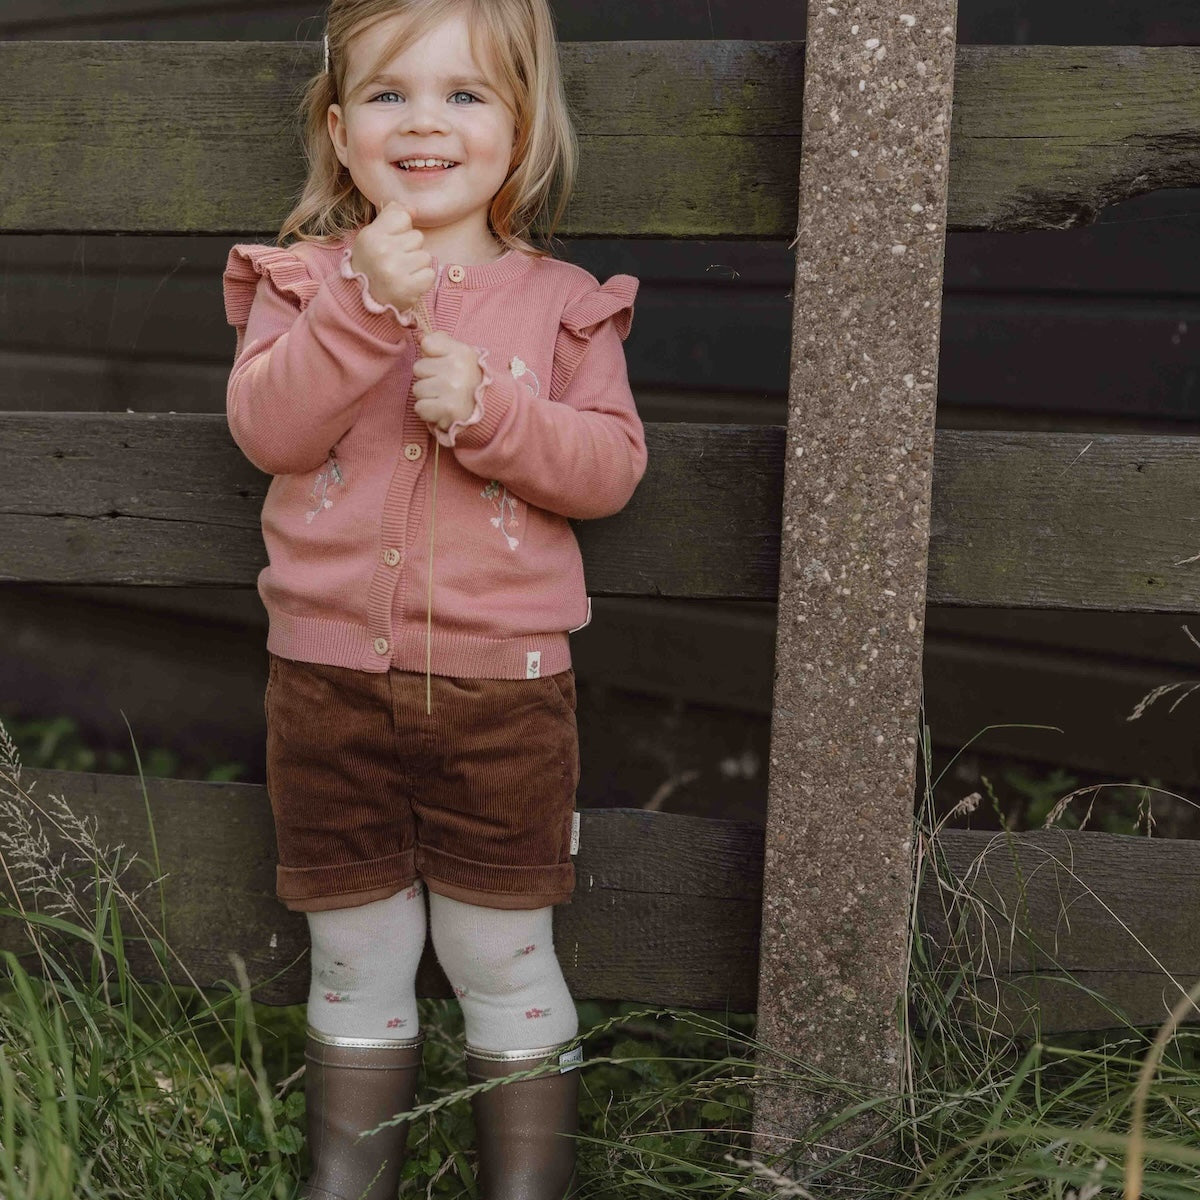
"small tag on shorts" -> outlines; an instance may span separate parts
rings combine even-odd
[[[526,678],[531,679],[540,678],[541,674],[541,655],[540,651],[531,651],[526,653]]]
[[[578,1065],[583,1062],[583,1052],[582,1043],[559,1056],[559,1065],[560,1073],[564,1073],[573,1069],[577,1069]]]
[[[580,822],[580,813],[574,812],[572,820],[572,828],[569,854],[574,855],[578,852],[579,844]]]

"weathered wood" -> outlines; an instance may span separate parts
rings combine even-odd
[[[572,993],[581,998],[642,998],[653,1003],[750,1012],[754,1007],[762,838],[741,824],[627,810],[583,811],[574,900],[556,911],[555,943]],[[259,1000],[278,1004],[303,1002],[307,995],[307,928],[302,914],[288,912],[275,897],[274,832],[266,790],[252,785],[146,780],[146,792],[161,859],[168,942],[178,956],[170,975],[175,982],[208,986],[233,977],[227,956],[232,949],[244,957]],[[143,859],[124,882],[130,892],[156,877],[147,813],[137,778],[29,770],[23,783],[44,809],[48,795],[64,796],[75,814],[96,817],[100,846],[123,845]],[[417,984],[422,995],[450,996],[451,992],[428,949]],[[125,920],[126,946],[134,970],[144,979],[154,976],[154,960]],[[0,924],[0,945],[17,951],[26,943],[15,921]],[[148,921],[158,924],[160,907],[157,890],[143,895],[138,906]],[[56,849],[65,849],[43,818]]]
[[[948,968],[962,963],[981,975],[979,995],[998,1009],[992,1018],[983,1008],[975,1018],[1006,1033],[1096,1028],[1132,1023],[1160,1023],[1200,974],[1200,931],[1193,917],[1200,899],[1200,843],[1052,829],[1016,834],[944,833],[938,838],[944,877],[957,881],[957,897],[946,891],[935,898],[927,886],[921,892],[921,921],[936,955],[943,955]],[[1098,993],[1098,1000],[1059,977],[1066,973]],[[1200,1010],[1193,1010],[1186,1020],[1200,1021]]]
[[[929,576],[930,604],[1195,612],[1200,565],[1200,536],[1192,516],[1200,505],[1200,441],[1182,437],[943,431],[938,434]],[[7,485],[0,503],[0,580],[33,583],[249,586],[264,563],[258,517],[268,481],[234,447],[222,417],[214,415],[0,413]],[[650,468],[630,507],[617,517],[577,525],[593,594],[772,600],[776,593],[784,435],[777,426],[648,425]],[[872,489],[887,491],[893,468],[876,456],[868,480]],[[680,539],[680,528],[695,529],[696,537]]]
[[[885,0],[860,0],[845,8],[809,0],[790,378],[759,965],[758,1061],[772,1072],[799,1058],[824,1073],[887,1095],[900,1086],[903,1049],[897,1014],[904,1010],[911,885],[912,811],[929,538],[952,104],[955,90],[955,0],[914,0],[903,17]],[[872,1154],[889,1152],[874,1140],[892,1121],[891,1113],[865,1113],[814,1148],[805,1134],[826,1116],[834,1097],[820,1086],[798,1086],[769,1075],[754,1097],[753,1146],[757,1153],[783,1153],[784,1171],[802,1170],[870,1137]],[[853,1165],[855,1178],[873,1168]]]
[[[41,21],[61,23],[88,18],[107,18],[144,15],[148,10],[167,15],[196,8],[195,0],[100,0],[53,0],[52,4],[44,0],[6,0],[0,27]],[[211,19],[219,20],[221,14],[247,7],[246,0],[205,0],[204,8]]]
[[[0,181],[0,227],[9,231],[214,232],[270,234],[276,230],[301,177],[292,116],[297,88],[317,65],[314,44],[187,42],[12,42],[0,43],[0,105],[6,168]],[[795,42],[569,42],[562,50],[565,77],[584,146],[583,173],[566,231],[573,235],[790,238],[795,228],[804,44]],[[1103,205],[1158,188],[1200,183],[1200,90],[1195,87],[1198,47],[961,46],[957,51],[948,229],[1062,228],[1092,220]],[[898,161],[881,163],[869,186],[882,196],[913,168]],[[855,124],[858,92],[853,85],[835,120]],[[835,122],[823,109],[813,122]]]
[[[24,351],[66,351],[70,356],[57,370],[81,369],[80,355],[103,355],[101,388],[89,387],[86,376],[79,380],[77,409],[103,410],[103,400],[129,395],[129,403],[112,404],[110,411],[123,411],[139,400],[136,373],[176,371],[188,389],[177,399],[168,381],[162,389],[162,407],[180,411],[223,411],[225,384],[234,353],[235,335],[225,320],[218,271],[202,277],[175,270],[166,262],[158,271],[87,271],[81,274],[14,271],[0,300],[0,313],[19,314],[19,329],[11,335]],[[747,289],[721,297],[691,281],[680,286],[648,279],[640,264],[629,267],[644,282],[637,299],[636,336],[627,343],[629,372],[638,385],[704,390],[731,384],[746,392],[784,389],[789,325],[784,289]],[[7,394],[0,403],[7,410],[38,407],[19,391],[19,380],[7,375]],[[208,369],[211,375],[207,402],[191,405],[197,371]],[[1161,330],[1164,341],[1174,330],[1173,325]]]
[[[939,378],[940,407],[1007,409],[1011,415],[991,422],[991,428],[1021,428],[1029,411],[1077,415],[1116,414],[1125,419],[1195,421],[1200,370],[1200,300],[1181,276],[1162,285],[1186,293],[1152,302],[1133,296],[1102,301],[1036,293],[1038,281],[1027,279],[1015,297],[989,277],[986,294],[944,295]],[[220,412],[235,339],[223,315],[218,269],[202,277],[175,270],[165,252],[156,270],[94,270],[89,246],[86,272],[13,270],[6,278],[0,314],[9,313],[10,337],[21,353],[0,361],[0,409]],[[682,415],[685,420],[721,420],[694,411],[697,406],[726,403],[735,422],[736,399],[718,392],[758,393],[780,423],[785,406],[789,337],[788,287],[741,278],[734,287],[711,288],[700,284],[699,269],[690,281],[655,279],[653,257],[636,254],[621,266],[640,277],[634,336],[625,344],[628,367],[638,398],[649,388],[695,391]],[[1171,236],[1175,258],[1200,257],[1200,237]],[[60,356],[48,363],[36,350]]]
[[[246,461],[231,441],[222,417],[190,415],[7,414],[0,416],[0,445],[4,445],[11,497],[0,500],[0,579],[70,583],[151,583],[222,586],[251,584],[264,562],[258,518],[268,479]],[[663,561],[676,561],[672,571],[693,595],[739,595],[757,575],[757,589],[772,591],[778,542],[769,515],[778,513],[778,473],[762,470],[764,447],[782,441],[778,430],[749,428],[718,439],[709,427],[672,425],[651,430],[652,457],[658,461],[639,490],[636,507],[619,516],[615,528],[588,521],[578,527],[590,559],[589,584],[595,594],[671,594],[677,585],[662,570]],[[695,524],[702,513],[705,536],[682,542],[677,531]],[[652,528],[630,523],[640,513],[656,513]],[[757,515],[758,529],[741,524],[747,507]]]
[[[965,963],[975,971],[984,1006],[961,1015],[1007,1032],[1032,1032],[1037,1017],[1027,1011],[1031,972],[1036,970],[1042,1032],[1159,1022],[1180,990],[1200,974],[1200,932],[1192,916],[1200,902],[1200,843],[1051,830],[1011,836],[944,829],[937,838],[940,869],[923,842],[918,907],[927,953],[948,972]],[[750,824],[623,809],[583,811],[574,901],[555,910],[556,947],[575,996],[748,1012],[755,1008],[755,959],[761,896],[763,830]],[[288,912],[274,896],[274,836],[266,790],[249,785],[147,780],[146,792],[159,848],[174,983],[210,986],[234,978],[226,953],[236,951],[247,961],[257,1000],[277,1004],[303,1003],[308,990],[307,935],[303,915]],[[49,796],[62,796],[77,816],[95,817],[99,846],[126,845],[122,861],[138,858],[123,883],[132,892],[156,876],[146,805],[136,778],[26,770],[23,784],[44,809]],[[419,994],[446,997],[451,991],[428,950],[418,980]],[[18,920],[0,920],[0,947],[16,951],[32,967],[29,942]],[[126,940],[138,978],[156,978],[153,960],[144,944]],[[1066,972],[1124,1011],[1119,1019],[1060,976]],[[157,927],[161,910],[154,888],[140,897],[139,908]],[[1002,1012],[998,1023],[985,1005],[999,1001]],[[126,938],[138,937],[132,919],[124,919]]]

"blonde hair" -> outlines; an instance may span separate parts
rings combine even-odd
[[[360,193],[336,155],[328,131],[327,110],[344,93],[351,40],[370,25],[399,14],[409,17],[367,75],[447,18],[463,11],[475,36],[482,36],[485,57],[499,74],[494,83],[512,110],[516,135],[508,176],[489,206],[489,228],[504,246],[544,256],[567,206],[576,176],[578,149],[562,86],[553,22],[546,0],[331,0],[327,20],[329,70],[323,70],[307,83],[299,108],[308,174],[300,199],[283,222],[277,241],[282,246],[291,239],[310,241],[340,240],[375,219],[375,207]]]

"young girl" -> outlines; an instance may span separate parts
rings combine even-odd
[[[313,947],[305,1078],[312,1163],[309,1200],[395,1200],[408,1124],[359,1140],[355,1136],[412,1107],[422,1046],[413,984],[429,923],[436,954],[463,1009],[468,1077],[476,1083],[551,1063],[559,1068],[473,1097],[483,1197],[489,1200],[558,1200],[572,1191],[578,1082],[577,1016],[552,945],[552,907],[571,899],[578,755],[568,635],[591,615],[578,548],[568,520],[614,514],[628,502],[646,466],[643,433],[630,392],[621,343],[628,334],[637,280],[619,274],[604,284],[535,245],[533,230],[553,231],[570,193],[576,154],[546,0],[334,0],[328,13],[326,65],[305,96],[308,181],[275,246],[236,245],[224,273],[227,316],[239,333],[226,406],[237,445],[272,480],[261,517],[269,561],[257,584],[270,618],[267,771],[278,844],[278,894],[288,908],[307,913]]]

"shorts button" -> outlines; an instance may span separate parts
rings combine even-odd
[[[384,562],[389,566],[396,566],[400,561],[401,556],[399,551],[394,548],[388,548],[384,554]]]
[[[465,270],[461,265],[455,264],[450,266],[447,271],[447,276],[450,282],[457,284],[461,283],[465,277]]]
[[[421,458],[423,452],[422,445],[415,443],[410,443],[405,445],[404,450],[405,457],[410,461],[415,461]]]
[[[387,654],[389,650],[389,644],[387,639],[381,637],[374,640],[374,649],[377,654],[381,656]]]

